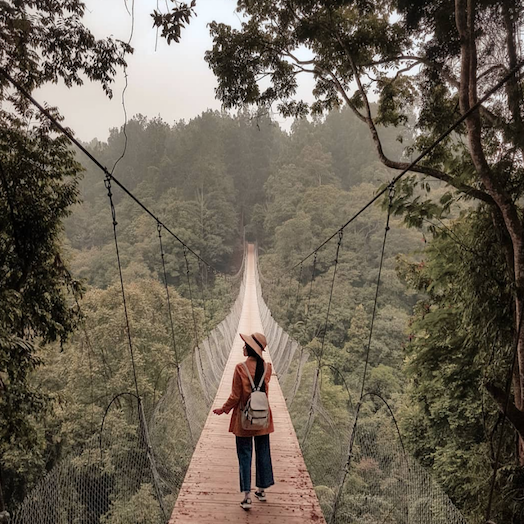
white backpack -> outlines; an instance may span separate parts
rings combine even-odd
[[[264,364],[264,371],[257,388],[245,362],[243,364],[245,368],[251,384],[252,392],[245,405],[241,413],[242,428],[246,430],[257,430],[267,428],[269,425],[269,405],[267,396],[265,392],[261,391],[261,388],[264,381],[267,369],[267,363]]]

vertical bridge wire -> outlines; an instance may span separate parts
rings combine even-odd
[[[176,340],[173,316],[168,283],[167,278],[167,273],[165,265],[165,255],[162,238],[162,226],[158,221],[157,227],[161,257],[163,276],[165,287],[169,318],[172,343],[177,371],[177,383],[183,409],[188,429],[191,442],[194,442],[194,439],[191,426],[185,397],[183,389],[181,373],[181,365]]]
[[[347,460],[345,464],[339,485],[336,491],[330,520],[330,524],[334,524],[341,494],[350,468],[357,425],[360,411],[365,394],[365,387],[370,354],[371,344],[379,294],[387,236],[390,229],[390,221],[395,191],[395,187],[393,183],[389,185],[389,200],[386,223],[383,240],[376,286],[374,302],[366,353],[365,365],[364,370],[359,400],[356,409],[348,447]]]
[[[208,387],[208,383],[203,364],[199,341],[198,329],[195,310],[192,289],[190,275],[191,273],[188,259],[186,246],[183,249],[183,255],[185,260],[186,272],[186,276],[191,306],[195,342],[195,348],[198,359],[197,364],[199,367],[199,372],[205,396],[207,401],[211,401]]]
[[[300,268],[298,277],[297,282],[296,298],[295,300],[294,309],[293,313],[295,317],[296,318],[298,306],[299,305],[300,293],[300,288],[303,270],[303,264],[300,264]]]
[[[317,252],[315,252],[314,257],[312,271],[310,281],[308,296],[307,298],[306,313],[305,319],[303,325],[303,335],[305,340],[307,327],[309,319],[309,314],[314,278],[315,280],[315,274],[317,259]],[[296,372],[293,389],[288,404],[288,410],[290,410],[294,400],[298,391],[301,374],[301,364],[304,352],[303,342],[302,341],[299,345],[300,350],[299,359]]]
[[[322,364],[326,335],[331,310],[334,288],[339,260],[340,250],[343,238],[344,229],[340,229],[338,233],[338,239],[335,258],[333,275],[331,283],[329,299],[326,313],[326,317],[322,333],[321,346],[320,351],[317,357],[317,363],[313,386],[313,394],[303,439],[302,444],[304,447],[306,445],[314,420],[315,409],[319,393],[319,381]]]
[[[111,176],[105,177],[105,184],[108,194],[110,205],[115,246],[121,289],[128,345],[130,353],[135,390],[138,403],[138,416],[142,439],[146,448],[146,452],[150,465],[153,482],[157,500],[165,520],[167,520],[167,516],[164,505],[159,485],[159,476],[157,470],[154,456],[150,441],[149,433],[144,413],[142,400],[140,396],[136,368],[127,304],[118,242],[117,229],[116,210],[114,204],[111,183]]]
[[[116,219],[116,212],[114,204],[111,182],[111,178],[106,175],[105,182],[105,187],[106,187],[110,204],[113,231],[118,268],[124,312],[127,338],[131,360],[134,384],[137,398],[140,397],[133,346],[131,334],[129,317],[124,283],[117,234],[117,227],[118,223]]]

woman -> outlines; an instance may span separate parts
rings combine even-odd
[[[256,462],[256,487],[255,495],[259,501],[266,501],[265,489],[274,484],[270,451],[269,436],[274,430],[272,414],[269,409],[269,421],[267,427],[254,430],[247,430],[242,428],[242,410],[250,396],[252,392],[251,382],[247,374],[246,366],[257,388],[263,376],[265,377],[260,390],[268,394],[268,385],[272,371],[272,363],[265,363],[262,353],[267,345],[265,336],[260,333],[254,333],[250,335],[239,334],[244,342],[244,354],[247,358],[245,362],[237,364],[234,372],[231,395],[222,407],[212,410],[215,414],[219,415],[233,411],[228,431],[235,434],[240,477],[240,489],[245,495],[240,505],[245,510],[250,510],[252,501],[250,497],[251,487],[251,471],[253,440],[255,444]]]

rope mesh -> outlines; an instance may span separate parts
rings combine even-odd
[[[146,413],[149,436],[148,442],[138,418],[138,400],[132,393],[116,397],[106,412],[100,439],[95,434],[82,451],[61,461],[32,491],[14,515],[14,524],[159,524],[164,520],[155,489],[153,474],[157,476],[163,506],[169,512],[174,505],[196,444],[211,406],[209,398],[215,396],[239,321],[245,284],[243,268],[229,283],[240,291],[228,316],[199,345],[203,376],[194,365],[195,354],[187,355],[168,382],[165,393]],[[305,435],[312,398],[315,412],[306,442],[301,443],[302,451],[326,520],[332,524],[362,523],[431,524],[466,524],[465,520],[447,496],[416,461],[406,454],[399,438],[397,427],[385,405],[372,412],[362,412],[354,426],[355,409],[346,393],[324,377],[331,369],[318,367],[318,361],[289,336],[273,319],[262,297],[261,276],[258,271],[257,294],[261,317],[274,364],[297,434]],[[154,455],[155,468],[151,467],[147,451],[149,445]],[[348,449],[353,438],[351,460],[347,466]],[[345,483],[340,482],[347,467]],[[334,504],[337,493],[339,498],[334,512]]]
[[[101,435],[94,434],[83,450],[74,455],[65,458],[40,481],[15,512],[12,522],[18,524],[157,524],[165,522],[161,506],[169,513],[173,508],[196,444],[202,430],[223,373],[240,317],[245,287],[244,261],[239,272],[230,279],[231,288],[237,292],[237,298],[230,312],[198,346],[204,374],[200,373],[192,364],[196,354],[190,354],[180,362],[178,369],[169,379],[163,396],[155,403],[149,403],[145,413],[149,436],[145,435],[139,419],[138,401],[135,394],[127,393],[114,398],[105,415]],[[157,481],[161,494],[160,502],[155,491],[153,474],[157,475]],[[152,468],[148,448],[152,453],[155,467]]]
[[[285,333],[272,316],[263,298],[261,283],[269,284],[257,268],[257,296],[262,322],[275,367],[297,435],[301,437],[307,434],[307,439],[301,441],[302,452],[327,522],[331,524],[389,524],[466,524],[466,520],[448,497],[417,461],[405,452],[398,434],[398,430],[388,408],[377,399],[377,410],[373,412],[360,412],[353,437],[352,431],[356,408],[342,388],[335,389],[331,381],[323,380],[323,373],[332,373],[328,368],[319,368],[317,360]],[[311,427],[307,428],[312,401],[315,413]],[[341,490],[336,509],[334,505],[336,493]],[[347,460],[352,438],[351,459],[348,466]],[[341,479],[347,467],[347,474],[342,484]]]

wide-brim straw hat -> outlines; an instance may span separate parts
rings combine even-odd
[[[248,345],[262,358],[262,353],[265,349],[267,345],[267,341],[265,336],[261,333],[256,332],[250,335],[244,334],[240,334],[240,336],[244,342]]]

